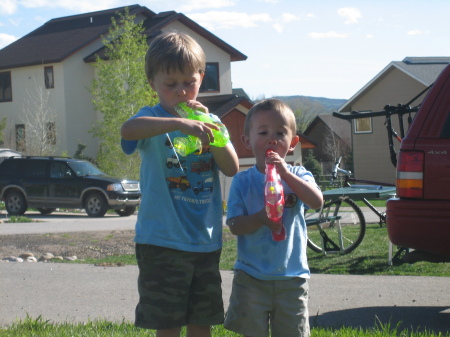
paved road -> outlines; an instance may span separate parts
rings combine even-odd
[[[24,319],[28,313],[33,318],[40,316],[53,322],[85,322],[89,320],[103,319],[119,322],[123,320],[133,321],[137,296],[136,283],[138,270],[136,266],[114,267],[97,267],[92,265],[45,263],[0,263],[0,325],[9,325],[17,319]],[[450,287],[449,278],[398,276],[350,276],[313,274],[310,283],[310,300],[309,305],[311,326],[343,326],[372,328],[379,322],[395,327],[400,322],[399,329],[410,328],[419,331],[426,329],[438,332],[450,332]],[[222,271],[224,304],[227,308],[231,286],[232,271]]]
[[[27,212],[25,216],[38,222],[22,223],[1,223],[0,230],[0,235],[23,234],[59,233],[70,232],[116,230],[134,230],[137,216],[133,215],[128,217],[121,217],[115,214],[108,214],[100,218],[95,218],[89,217],[84,213],[54,213],[50,215],[42,215],[37,212]],[[0,214],[0,220],[6,219],[6,215],[4,212]]]

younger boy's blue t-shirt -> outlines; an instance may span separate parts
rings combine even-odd
[[[135,243],[150,244],[184,251],[201,252],[210,252],[220,249],[222,245],[222,204],[220,184],[217,168],[211,153],[192,154],[184,157],[180,155],[174,150],[173,143],[175,137],[187,137],[183,133],[177,131],[137,141],[130,141],[122,140],[122,147],[125,153],[130,154],[137,148],[141,157],[140,180],[142,199],[137,218]],[[168,113],[159,104],[153,107],[143,107],[133,118],[145,116],[151,117],[180,118]]]
[[[238,255],[234,268],[242,270],[256,278],[264,280],[281,280],[296,277],[309,278],[310,274],[306,255],[307,237],[306,224],[303,214],[305,206],[299,197],[295,195],[288,185],[282,182],[284,191],[285,205],[282,219],[286,229],[287,240],[277,242],[272,239],[271,231],[268,227],[264,226],[249,234],[238,236]],[[227,220],[237,216],[256,214],[264,207],[264,190],[265,174],[259,172],[257,168],[253,167],[236,175],[231,184],[227,207]],[[309,182],[316,183],[311,173],[301,166],[288,166],[289,171]]]

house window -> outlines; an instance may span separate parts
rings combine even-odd
[[[53,67],[51,66],[47,66],[49,67],[44,67],[44,73],[45,85],[47,89],[54,88],[54,84]]]
[[[363,118],[359,118],[355,119],[354,120],[355,133],[370,133],[372,132],[371,117],[367,117]]]
[[[207,63],[206,66],[205,76],[204,77],[200,88],[200,92],[218,92],[220,91],[219,84],[219,64],[217,63]]]
[[[24,124],[18,124],[15,126],[16,146],[17,151],[22,152],[24,152],[26,149],[25,127],[25,125]]]
[[[51,145],[55,145],[56,143],[56,132],[55,123],[53,122],[49,122],[48,124],[47,122],[46,139],[46,143]]]
[[[11,76],[11,72],[1,72],[0,75],[0,102],[7,102],[12,101],[12,95]]]

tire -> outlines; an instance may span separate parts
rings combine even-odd
[[[133,215],[136,210],[136,206],[129,206],[122,209],[118,209],[114,211],[120,216],[129,216]]]
[[[108,204],[104,196],[99,192],[93,192],[88,195],[85,199],[84,206],[86,212],[88,216],[93,217],[103,217],[106,213],[108,209]]]
[[[38,211],[43,215],[47,215],[52,213],[57,209],[55,208],[37,208]]]
[[[13,216],[22,215],[26,212],[28,206],[26,200],[24,196],[21,192],[16,190],[17,191],[12,191],[7,193],[4,200],[5,200],[5,207],[8,214]]]
[[[319,220],[320,210],[305,210],[305,218],[307,225],[308,236],[307,245],[315,252],[324,254],[329,253],[333,253],[348,254],[358,247],[364,238],[366,227],[364,215],[358,205],[352,200],[348,198],[334,200],[326,203],[323,208],[322,215],[322,219]],[[342,250],[340,246],[338,230],[338,222],[336,218],[340,219],[341,230],[342,234]],[[325,239],[325,253],[322,247],[322,235]]]

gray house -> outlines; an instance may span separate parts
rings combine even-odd
[[[412,107],[417,106],[421,103],[427,93],[426,89],[432,84],[441,72],[450,62],[450,57],[407,57],[402,61],[394,61],[390,63],[342,106],[338,112],[343,113],[350,113],[354,111],[382,111],[386,105],[394,106],[407,104]],[[354,172],[356,178],[395,184],[395,170],[390,158],[387,130],[384,117],[369,117],[361,119],[352,119],[351,124],[351,140],[353,152]],[[396,115],[391,117],[394,130],[399,133],[399,121]],[[394,140],[394,147],[397,153],[400,143]],[[409,116],[404,116],[405,132],[407,132],[407,120]]]

